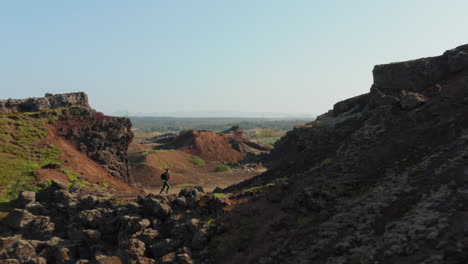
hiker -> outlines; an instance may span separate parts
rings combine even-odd
[[[170,169],[165,169],[165,171],[162,175],[161,173],[161,179],[163,182],[163,186],[160,192],[160,194],[163,192],[166,187],[167,187],[166,191],[166,195],[168,193],[170,186],[168,182],[170,178]]]

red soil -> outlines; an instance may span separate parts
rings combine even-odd
[[[61,149],[62,151],[60,155],[65,164],[63,167],[68,170],[80,175],[83,178],[94,184],[98,184],[104,181],[108,183],[117,190],[126,192],[139,193],[140,191],[130,186],[111,176],[96,162],[91,159],[85,154],[77,150],[76,146],[71,142],[58,135],[57,128],[53,125],[46,125],[49,135],[39,145],[49,144],[53,145]],[[39,169],[39,180],[54,179],[58,180],[64,183],[70,183],[70,182],[66,175],[59,170],[49,169]]]
[[[172,184],[171,193],[176,193],[183,187],[189,185],[201,185],[206,191],[210,191],[217,187],[223,188],[250,178],[259,174],[259,172],[248,172],[244,171],[226,172],[215,172],[215,169],[219,164],[215,162],[208,162],[203,166],[197,166],[191,163],[189,159],[192,155],[185,152],[177,150],[163,151],[156,154],[145,154],[145,151],[150,149],[147,145],[143,145],[135,143],[131,143],[129,150],[130,170],[135,180],[141,184],[140,187],[145,189],[145,191],[159,190],[162,185],[160,177],[166,167],[171,169],[171,178],[170,183]]]
[[[194,131],[190,131],[181,136],[175,144],[178,149],[193,155],[198,156],[207,161],[211,161],[230,162],[234,163],[243,159],[246,156],[233,148],[229,142],[227,137],[215,132],[202,130],[196,130]]]

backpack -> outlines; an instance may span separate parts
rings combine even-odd
[[[166,172],[162,174],[161,177],[162,180],[165,181],[169,180],[169,174]]]

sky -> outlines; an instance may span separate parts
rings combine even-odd
[[[46,93],[87,92],[92,107],[105,113],[123,112],[162,115],[169,113],[219,112],[264,113],[321,114],[332,108],[334,103],[370,91],[373,65],[439,55],[448,49],[468,43],[468,15],[468,1],[412,0],[353,1],[277,0],[142,0],[136,1],[106,0],[54,1],[19,0],[0,2],[0,99],[40,97]]]

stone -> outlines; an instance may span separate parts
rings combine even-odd
[[[157,242],[151,245],[150,245],[149,249],[151,253],[151,255],[155,258],[159,258],[175,250],[178,246],[179,242],[172,239],[165,239],[165,240]]]
[[[355,111],[359,111],[368,103],[368,99],[369,95],[368,94],[364,94],[345,100],[341,101],[337,103],[333,106],[333,114],[334,116],[338,116],[340,114],[347,112],[351,110]]]
[[[50,217],[46,216],[37,216],[29,223],[28,228],[28,232],[33,235],[37,237],[42,237],[47,234],[52,234],[55,230],[55,223],[53,222],[52,221]]]
[[[94,229],[98,228],[102,221],[103,216],[101,212],[102,211],[100,211],[96,209],[92,209],[90,210],[86,210],[79,213],[78,217],[81,221],[81,222],[84,226],[89,228]]]
[[[82,92],[77,93],[72,93],[52,95],[53,94],[46,94],[46,96],[42,98],[13,99],[4,100],[0,100],[0,113],[28,112],[38,112],[42,110],[46,110],[62,108],[79,105],[85,107],[89,108],[88,98],[86,94]]]
[[[199,229],[201,230],[196,231],[194,235],[192,240],[191,245],[193,249],[201,249],[205,247],[207,245],[208,239],[207,231],[203,229]]]
[[[406,110],[410,110],[415,108],[425,103],[427,100],[423,95],[416,93],[412,92],[402,91],[401,95],[400,96],[400,105],[402,109]]]
[[[438,235],[439,237],[439,232],[437,231],[434,231],[430,232],[430,233],[426,235],[426,240],[430,240],[431,241],[437,239]]]
[[[0,259],[0,264],[20,264],[20,261],[16,259]]]
[[[15,209],[7,216],[6,221],[7,225],[12,228],[17,230],[23,228],[32,221],[35,217],[34,215],[23,209]]]
[[[98,200],[97,196],[93,195],[87,195],[83,197],[79,200],[79,206],[82,208],[90,209],[94,208],[94,207],[98,201]]]
[[[403,89],[412,92],[419,92],[430,86],[435,84],[448,76],[449,70],[446,56],[442,55],[442,56],[423,58],[409,61],[393,63],[381,65],[376,65],[373,70],[374,85],[380,89],[384,94],[395,95],[399,94]]]
[[[31,191],[25,191],[21,192],[17,200],[17,206],[20,208],[27,208],[25,207],[29,204],[35,203],[36,199],[36,193]]]
[[[192,219],[189,219],[186,223],[187,226],[191,232],[195,232],[199,228],[200,224],[200,220],[195,218],[190,218]]]
[[[50,213],[48,209],[42,204],[38,202],[34,203],[30,203],[25,206],[25,209],[31,213],[35,215],[46,215]]]
[[[101,238],[101,234],[99,231],[99,230],[90,229],[86,229],[82,231],[83,237],[86,241],[88,243],[95,243],[99,242]]]
[[[452,52],[448,52],[448,63],[450,71],[451,72],[458,72],[464,69],[468,68],[468,52],[464,51],[456,51]]]
[[[191,264],[195,263],[193,261],[191,252],[189,248],[185,247],[184,247],[177,250],[177,255],[176,260],[177,258],[177,263],[182,264]]]
[[[214,188],[213,193],[223,193],[223,189],[219,187],[215,187],[217,188]]]
[[[12,258],[17,259],[23,262],[24,262],[31,259],[32,258],[36,257],[36,253],[35,249],[31,244],[24,240],[19,240],[12,245],[8,248],[6,249],[5,253],[7,257],[8,258]]]
[[[153,198],[146,198],[142,205],[143,209],[143,211],[148,215],[152,215],[162,219],[166,218],[172,213],[172,209],[169,205],[162,203],[157,200]]]
[[[127,251],[127,252],[133,256],[144,256],[146,248],[145,247],[145,243],[137,239],[134,238],[121,242],[121,247]]]
[[[171,264],[175,263],[177,255],[177,253],[176,252],[172,252],[170,253],[165,255],[161,258],[161,262],[164,263]]]
[[[120,258],[116,256],[108,256],[99,254],[95,256],[96,262],[96,263],[101,264],[123,264]]]
[[[142,241],[146,244],[150,244],[151,243],[156,239],[160,237],[160,234],[158,230],[151,229],[149,228],[150,229],[145,229],[142,233],[137,236],[138,239]]]
[[[185,197],[178,197],[172,202],[172,206],[176,207],[181,208],[187,207],[187,201]]]

